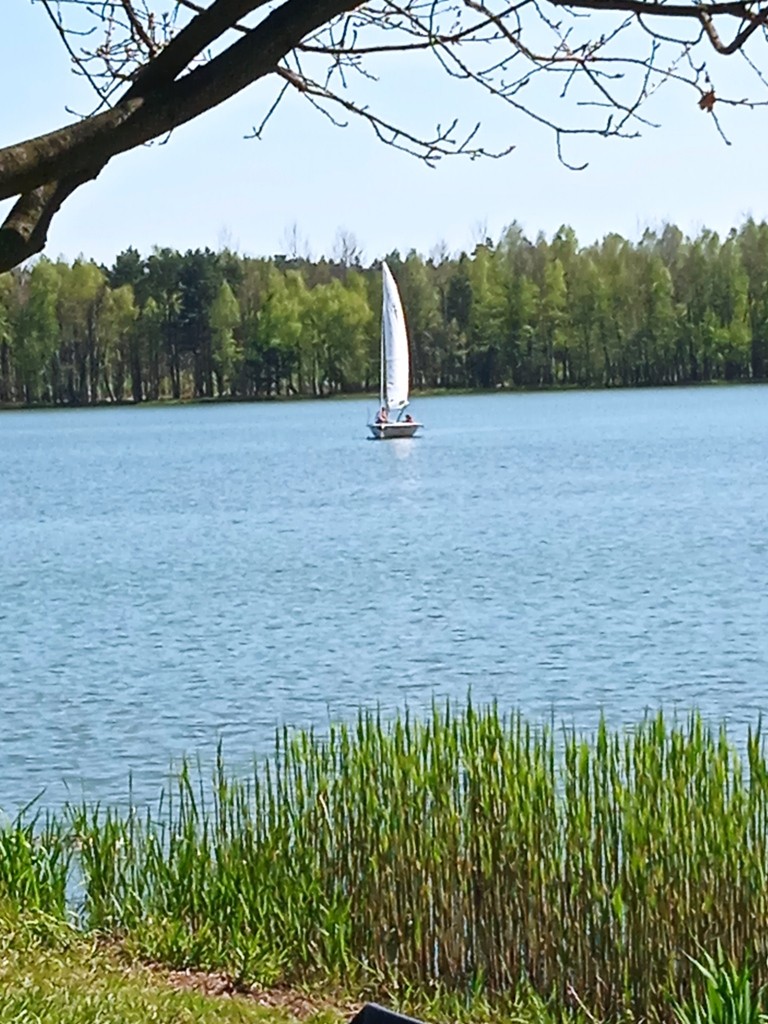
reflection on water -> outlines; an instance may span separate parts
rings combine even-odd
[[[591,725],[602,708],[614,723],[632,723],[650,706],[684,711],[693,706],[741,726],[766,705],[768,593],[766,585],[768,389],[744,388],[419,399],[419,413],[428,425],[422,437],[365,444],[365,402],[333,402],[27,413],[0,415],[0,806],[15,807],[44,788],[47,805],[82,794],[109,800],[124,797],[129,771],[138,797],[154,794],[171,760],[189,752],[209,756],[219,737],[232,764],[245,765],[269,749],[273,727],[283,722],[321,727],[364,706],[425,708],[435,698],[493,699],[534,716]]]
[[[391,447],[394,453],[394,457],[399,461],[403,461],[409,457],[413,451],[415,445],[418,444],[420,439],[417,437],[412,438],[405,438],[393,439],[391,443]]]

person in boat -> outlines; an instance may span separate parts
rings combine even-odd
[[[386,406],[382,406],[382,407],[377,414],[376,419],[376,424],[383,424],[388,422],[388,414]]]
[[[413,418],[410,414],[406,414],[405,417],[405,422],[408,423],[414,423]]]

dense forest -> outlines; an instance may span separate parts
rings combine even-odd
[[[364,268],[353,246],[338,259],[248,258],[227,251],[155,249],[147,258],[129,248],[109,268],[81,258],[72,264],[44,260],[0,276],[0,403],[77,405],[170,398],[250,398],[289,395],[325,395],[378,389],[380,278],[378,261]],[[458,256],[436,251],[428,260],[415,252],[386,256],[400,287],[411,337],[413,383],[416,388],[452,388],[633,386],[766,378],[768,362],[768,224],[749,221],[723,239],[706,229],[692,239],[670,225],[633,243],[615,234],[587,247],[580,246],[572,230],[563,226],[552,239],[527,240],[518,225]]]

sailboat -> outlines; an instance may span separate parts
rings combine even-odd
[[[422,425],[404,412],[408,405],[410,368],[407,330],[401,301],[396,282],[387,264],[382,262],[383,292],[381,346],[380,409],[374,422],[368,424],[372,436],[377,439],[412,437]]]

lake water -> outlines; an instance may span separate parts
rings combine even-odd
[[[650,707],[682,712],[694,707],[741,728],[768,705],[768,387],[755,387],[444,397],[416,401],[414,409],[427,425],[423,438],[382,443],[365,440],[366,402],[346,401],[6,413],[0,421],[0,806],[10,811],[43,790],[42,806],[55,806],[68,797],[123,801],[130,772],[136,798],[154,798],[173,761],[186,753],[209,759],[219,738],[234,768],[268,751],[276,724],[324,726],[363,707],[422,709],[436,697],[491,699],[541,719],[592,726],[601,710],[616,724],[632,724]]]

